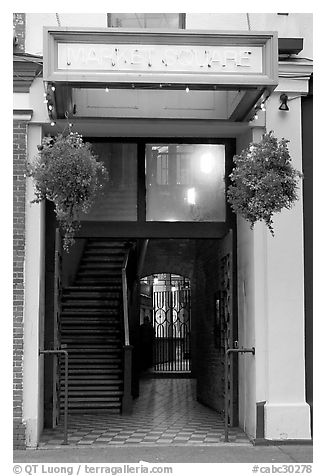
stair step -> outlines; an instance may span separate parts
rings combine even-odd
[[[80,402],[73,402],[70,404],[68,404],[69,411],[70,413],[70,409],[76,408],[87,408],[88,412],[88,408],[92,407],[95,408],[99,407],[106,408],[115,408],[120,409],[121,405],[121,401],[113,402],[93,402],[84,401]],[[64,405],[63,402],[61,405],[61,409],[64,409]]]
[[[130,243],[123,241],[113,241],[97,239],[89,239],[84,250],[77,274],[73,284],[63,289],[61,311],[61,346],[69,352],[68,386],[69,398],[69,412],[74,413],[97,412],[101,411],[105,412],[120,413],[121,407],[123,379],[122,318],[121,312],[122,298],[122,264]],[[64,384],[65,372],[62,365],[60,388],[64,392]],[[63,399],[60,407],[63,409]]]
[[[119,255],[121,256],[125,255],[128,249],[129,248],[122,247],[117,245],[115,246],[109,246],[102,244],[103,245],[97,244],[88,244],[87,248],[84,251],[83,256],[87,256],[87,255],[99,252],[104,253],[111,256],[115,256]]]
[[[87,336],[83,335],[81,337],[82,342],[76,342],[75,336],[72,342],[74,344],[78,346],[85,345],[90,345],[97,344],[103,345],[112,344],[117,345],[121,344],[120,341],[120,336],[118,332],[115,332],[114,335],[108,336],[103,336],[102,342],[99,342],[99,336],[97,336],[93,336],[93,342],[90,339],[88,343],[87,341]],[[65,336],[62,340],[62,344],[66,344],[69,340],[69,336]],[[96,342],[94,342],[94,337],[96,337]],[[85,338],[86,340],[84,343]]]
[[[117,309],[120,305],[120,302],[115,300],[109,301],[98,301],[90,300],[84,299],[86,300],[75,300],[64,301],[62,304],[62,309],[63,311],[67,310],[68,311],[71,309],[79,309],[81,305],[84,310],[92,309],[105,310]]]
[[[82,385],[88,384],[90,385],[117,386],[122,385],[123,381],[122,379],[118,378],[118,376],[114,375],[108,378],[101,376],[103,375],[96,376],[98,375],[88,375],[87,379],[83,376],[79,375],[75,375],[69,379],[69,385],[67,386]],[[64,386],[64,381],[62,381],[61,386]]]
[[[125,242],[117,242],[97,241],[91,241],[89,240],[86,247],[86,251],[95,248],[103,248],[111,250],[117,249],[124,252],[129,248]]]
[[[123,256],[120,257],[120,256],[108,254],[99,256],[95,254],[88,254],[88,255],[82,258],[81,263],[82,265],[86,265],[95,263],[100,264],[110,264],[120,266],[123,262]]]
[[[86,271],[91,269],[95,269],[102,270],[102,269],[109,270],[114,269],[112,270],[117,270],[121,271],[122,267],[122,261],[117,262],[113,262],[108,260],[104,261],[103,257],[102,259],[99,259],[94,262],[93,261],[89,262],[82,262],[79,268],[79,271],[84,270]]]
[[[121,290],[122,286],[122,281],[120,284],[120,277],[118,280],[115,278],[111,279],[107,276],[108,277],[98,277],[97,279],[91,278],[86,277],[88,276],[84,276],[82,277],[76,278],[76,282],[75,280],[76,285],[83,286],[89,285],[94,286],[103,285],[110,286],[110,289],[115,290]]]
[[[77,278],[78,281],[81,278],[91,278],[95,277],[104,278],[102,277],[113,278],[113,277],[116,279],[120,277],[122,273],[120,268],[116,270],[114,269],[106,269],[108,270],[96,269],[92,270],[92,269],[88,270],[84,270],[78,271]]]
[[[77,408],[73,408],[69,409],[69,414],[79,415],[96,414],[110,414],[114,415],[119,414],[121,413],[121,409],[113,408],[97,408],[93,409],[91,408],[87,408],[87,410],[85,410]],[[61,407],[60,412],[61,418],[63,415],[63,407],[62,409]]]
[[[118,292],[111,292],[105,291],[107,292],[101,291],[103,292],[88,291],[88,292],[85,290],[81,291],[71,291],[69,292],[63,291],[62,296],[62,301],[64,302],[67,300],[77,300],[75,301],[82,299],[83,301],[88,300],[100,300],[98,301],[113,299],[115,300],[120,298],[121,294]]]
[[[116,402],[120,402],[120,398],[123,393],[122,391],[111,392],[109,391],[107,392],[94,392],[88,393],[90,392],[69,392],[69,400],[68,404],[71,403],[79,401],[84,401],[85,397],[87,397],[87,402],[94,401]]]
[[[117,334],[121,332],[120,329],[115,328],[115,324],[114,326],[113,324],[112,329],[105,329],[94,327],[85,328],[75,327],[69,326],[68,328],[64,327],[61,330],[64,335],[66,335],[70,333],[71,336],[74,336],[79,333],[82,336],[86,333],[92,334],[89,336],[96,334],[103,334],[106,330],[106,334],[107,333]]]
[[[81,321],[76,319],[74,320],[70,320],[68,321],[66,317],[61,325],[61,329],[67,332],[71,331],[76,333],[80,328],[84,332],[88,330],[91,332],[97,328],[103,332],[107,331],[108,333],[112,328],[112,327],[120,330],[120,321],[115,320],[110,322],[105,320],[100,321],[97,317],[90,320]]]
[[[107,374],[112,371],[121,371],[120,366],[121,362],[117,363],[110,363],[100,364],[96,363],[92,365],[93,364],[82,364],[78,363],[74,365],[69,366],[69,370],[68,375],[71,375],[77,373],[79,374],[84,373],[105,373]],[[66,372],[62,371],[62,376],[64,376]]]
[[[90,392],[91,392],[96,395],[96,392],[103,392],[103,394],[105,394],[113,396],[118,396],[123,395],[123,391],[121,390],[112,390],[112,388],[108,386],[106,388],[103,384],[103,386],[96,385],[98,386],[88,387],[86,390],[85,387],[75,387],[69,388],[69,396],[71,392],[73,394],[79,392],[83,394]]]
[[[101,357],[102,358],[89,356],[85,357],[74,357],[70,356],[69,359],[69,365],[76,365],[85,364],[87,363],[91,365],[94,364],[98,364],[117,363],[121,363],[121,359],[122,358],[106,356],[108,357],[103,356]]]
[[[89,307],[95,306],[93,307],[101,307],[99,308],[105,307],[109,308],[116,307],[120,304],[118,300],[111,299],[109,300],[105,299],[101,300],[87,299],[83,300],[79,299],[73,300],[69,299],[62,302],[62,307],[74,307],[78,306]]]
[[[117,368],[99,368],[93,369],[94,368],[79,369],[81,368],[74,369],[70,369],[69,367],[68,375],[77,375],[84,374],[82,375],[91,374],[95,375],[95,369],[96,371],[96,375],[98,378],[99,374],[106,375],[108,379],[112,374],[121,374],[121,369]],[[63,379],[65,374],[63,371],[62,374]]]
[[[101,309],[91,308],[87,309],[83,308],[73,308],[62,311],[61,315],[63,316],[76,315],[80,315],[80,317],[84,316],[88,316],[92,315],[96,316],[100,315],[105,316],[115,316],[119,315],[119,313],[118,309]]]
[[[106,292],[110,291],[110,286],[103,286],[99,285],[89,286],[84,285],[80,286],[74,285],[63,288],[63,293],[68,292]]]
[[[79,345],[83,344],[83,345],[91,343],[92,344],[98,344],[115,343],[119,343],[117,342],[121,339],[117,339],[118,336],[114,337],[116,338],[105,337],[101,339],[99,336],[92,336],[92,340],[89,337],[87,341],[87,336],[82,336],[82,337],[78,339],[74,338],[70,338],[68,337],[62,338],[62,344],[68,348],[72,345],[76,344]]]
[[[98,345],[88,346],[90,347],[86,348],[83,346],[77,344],[73,345],[72,345],[68,348],[67,349],[69,353],[69,355],[76,355],[80,354],[81,355],[87,353],[95,353],[93,354],[104,353],[102,354],[109,353],[122,352],[122,350],[121,345],[105,345]]]

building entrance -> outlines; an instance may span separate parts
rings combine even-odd
[[[225,349],[237,339],[235,233],[235,223],[225,199],[225,192],[235,144],[233,140],[185,139],[120,139],[92,138],[100,159],[105,161],[111,179],[92,212],[84,217],[74,247],[68,255],[62,254],[62,271],[52,265],[54,245],[48,247],[48,262],[47,283],[62,283],[54,298],[59,300],[55,307],[50,295],[46,297],[49,315],[54,307],[59,310],[56,342],[69,353],[68,391],[68,410],[70,415],[115,413],[119,415],[132,414],[137,398],[143,398],[141,377],[146,373],[156,377],[190,377],[196,379],[196,400],[224,416],[226,399],[229,425],[237,425],[237,367],[236,356],[230,363],[226,372],[223,366]],[[45,376],[45,426],[56,427],[59,407],[63,419],[65,371],[58,360]],[[47,236],[55,235],[55,214],[47,213]],[[46,349],[53,343],[53,322],[46,324]],[[148,329],[150,346],[148,351],[142,331],[148,317],[152,330]],[[224,392],[225,375],[228,383],[228,394]],[[215,200],[206,200],[212,191]],[[175,206],[168,200],[172,195]]]

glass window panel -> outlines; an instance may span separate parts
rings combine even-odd
[[[225,221],[225,146],[220,144],[146,144],[146,221],[169,221],[208,222]]]
[[[137,28],[180,28],[180,18],[179,18],[181,14],[177,13],[109,13],[109,26],[112,27]]]
[[[108,171],[109,177],[109,181],[105,183],[104,187],[96,202],[88,214],[83,215],[82,220],[87,221],[137,221],[137,144],[121,143],[92,143],[93,149],[99,160],[103,162]]]

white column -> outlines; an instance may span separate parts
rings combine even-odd
[[[26,445],[34,448],[38,443],[43,424],[43,358],[39,358],[39,350],[43,337],[44,309],[44,204],[30,204],[34,197],[32,180],[27,178],[26,195],[26,230],[25,245],[26,249],[25,256],[25,310],[24,333],[24,353],[23,416],[26,427]],[[35,125],[28,125],[28,157],[30,161],[37,153],[37,146],[41,141],[42,133],[41,126]]]
[[[302,439],[310,439],[310,410],[305,398],[304,318],[304,304],[303,215],[302,188],[300,183],[299,200],[291,210],[286,210],[276,215],[274,220],[275,238],[267,232],[266,255],[267,302],[266,307],[266,393],[265,418],[265,438],[277,440]],[[298,97],[289,102],[289,112],[279,111],[279,92],[275,92],[269,100],[266,116],[266,131],[273,130],[276,137],[290,139],[288,146],[294,167],[301,170],[302,166],[301,139],[301,99]]]

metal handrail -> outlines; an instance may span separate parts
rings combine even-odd
[[[130,249],[129,248],[125,256],[122,269],[122,285],[123,301],[123,305],[124,327],[124,334],[125,346],[129,346],[130,344],[129,327],[129,322],[128,299],[128,292],[127,275],[126,270],[128,263],[130,251]]]
[[[65,360],[65,382],[64,389],[65,387],[64,398],[64,440],[63,444],[68,446],[68,352],[65,350],[61,350],[57,349],[59,350],[39,350],[39,355],[44,354],[50,354],[55,355],[64,354]]]
[[[225,438],[225,442],[229,442],[229,436],[228,415],[228,404],[229,396],[228,373],[228,362],[229,354],[234,353],[242,354],[245,353],[250,353],[255,356],[255,347],[249,348],[241,348],[235,347],[237,348],[230,348],[226,349],[225,354],[225,360],[224,369],[225,373],[224,380],[225,389],[224,400],[224,426]]]

